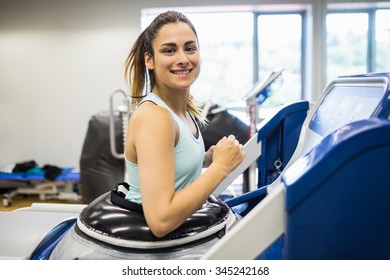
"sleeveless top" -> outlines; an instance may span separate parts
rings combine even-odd
[[[194,122],[197,128],[198,133],[198,137],[195,137],[184,123],[169,107],[160,97],[153,93],[149,93],[147,97],[141,102],[150,101],[159,106],[166,108],[172,115],[179,129],[179,139],[174,148],[175,166],[175,191],[177,191],[192,183],[201,173],[203,165],[205,150],[203,139],[198,125]],[[138,165],[131,162],[125,158],[126,166],[128,174],[128,178],[130,187],[129,191],[126,196],[126,199],[133,202],[141,204],[142,202],[140,190],[140,186],[138,172]]]

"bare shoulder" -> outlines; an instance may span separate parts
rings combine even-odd
[[[165,132],[169,131],[171,129],[175,129],[175,123],[173,118],[170,112],[166,109],[151,102],[145,102],[135,110],[132,115],[130,121],[131,125],[134,129],[147,128],[150,132],[151,130],[157,133],[160,131]]]
[[[170,114],[168,110],[151,102],[144,102],[135,110],[134,111],[131,117],[131,121],[135,124],[158,125],[159,125],[163,124],[167,122],[171,122],[173,119],[172,115]]]

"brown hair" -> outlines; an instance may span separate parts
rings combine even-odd
[[[139,36],[133,46],[125,62],[125,81],[130,90],[132,98],[132,105],[135,106],[140,102],[142,98],[146,96],[147,92],[143,93],[144,88],[150,86],[150,89],[153,89],[156,83],[153,70],[147,69],[145,65],[144,56],[145,53],[149,53],[152,57],[154,54],[152,43],[160,29],[165,25],[171,23],[182,22],[189,25],[197,38],[197,34],[195,28],[189,19],[184,15],[175,11],[168,11],[158,15],[152,22]],[[191,113],[202,123],[206,122],[203,118],[199,107],[196,103],[192,95],[190,93],[187,103],[187,107],[190,113]],[[149,81],[150,85],[146,85]]]

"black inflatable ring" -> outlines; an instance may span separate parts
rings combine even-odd
[[[86,235],[92,238],[111,245],[128,248],[137,249],[155,249],[173,247],[208,238],[213,235],[223,236],[228,226],[228,228],[237,221],[235,215],[225,203],[219,199],[211,196],[195,214],[186,220],[184,224],[174,231],[162,238],[155,237],[147,225],[143,214],[120,207],[112,203],[110,197],[110,191],[97,198],[82,211],[77,221],[77,228]]]

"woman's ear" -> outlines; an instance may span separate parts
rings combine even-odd
[[[144,57],[146,67],[150,70],[153,70],[154,68],[154,63],[153,58],[151,54],[147,52],[145,52]]]

